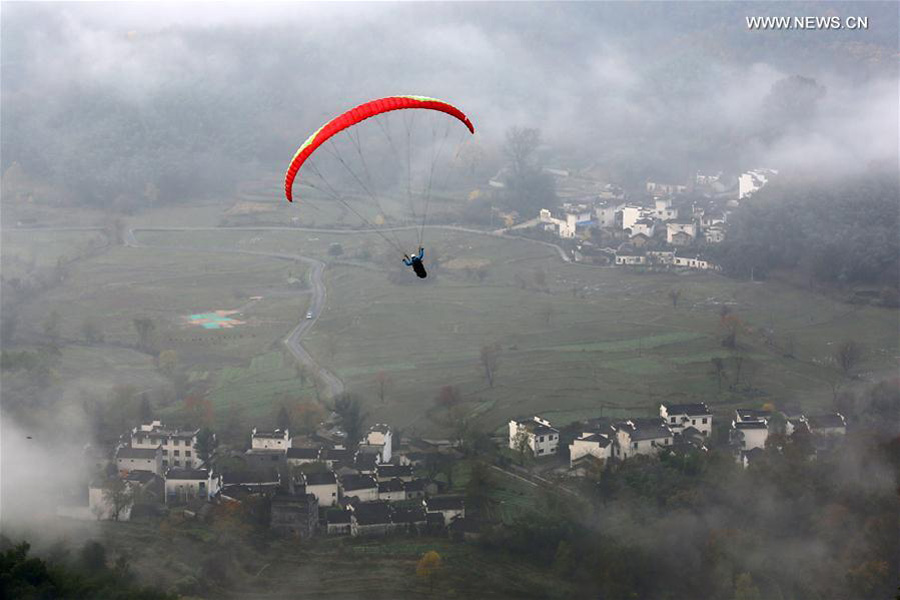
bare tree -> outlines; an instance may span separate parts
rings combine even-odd
[[[839,345],[835,351],[833,358],[838,367],[841,369],[845,377],[851,377],[853,371],[863,358],[864,352],[863,347],[858,343],[853,340],[847,340]]]
[[[531,159],[536,149],[540,144],[540,131],[532,128],[523,128],[515,125],[506,131],[506,142],[503,148],[504,155],[512,163],[513,171],[517,177],[528,170],[531,165]]]
[[[462,396],[457,386],[447,385],[441,388],[434,400],[437,407],[446,409],[450,409],[458,405],[462,402]]]
[[[678,302],[682,293],[681,289],[673,289],[668,290],[668,296],[672,303],[673,308],[677,308]]]
[[[380,402],[384,405],[385,399],[386,389],[391,385],[392,379],[388,373],[384,371],[381,371],[376,374],[375,379],[376,384],[378,387],[378,394]]]
[[[539,268],[535,269],[534,276],[534,280],[536,287],[543,290],[547,289],[546,275],[546,271]]]
[[[108,506],[110,511],[110,516],[113,520],[118,521],[123,510],[131,506],[134,500],[134,493],[132,487],[119,477],[115,477],[107,480],[104,484],[102,494],[104,501]]]
[[[496,370],[498,369],[501,350],[501,345],[497,343],[483,345],[480,352],[480,360],[485,372],[485,375],[491,388],[493,387],[495,378]]]
[[[715,357],[710,360],[712,367],[712,374],[716,377],[718,391],[721,392],[722,382],[725,372],[725,364],[724,360],[720,357]]]
[[[531,449],[529,442],[529,438],[528,433],[521,428],[514,437],[514,449],[518,454],[521,465],[524,465]]]

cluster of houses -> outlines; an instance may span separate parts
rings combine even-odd
[[[717,266],[702,256],[706,246],[721,243],[725,239],[728,216],[741,202],[763,187],[778,172],[768,169],[756,169],[742,174],[737,178],[736,186],[725,186],[721,173],[709,174],[697,173],[690,184],[667,183],[648,181],[640,198],[627,198],[620,188],[608,184],[598,193],[573,201],[564,203],[559,211],[541,210],[536,218],[512,228],[516,229],[536,227],[577,243],[572,256],[576,262],[590,262],[623,266],[657,267],[702,270],[716,270]]]
[[[569,455],[569,467],[574,475],[582,474],[594,463],[604,463],[612,459],[624,460],[637,455],[656,455],[662,452],[693,448],[703,450],[709,449],[712,438],[713,414],[705,403],[674,404],[662,403],[659,407],[659,416],[619,420],[600,418],[580,422],[569,428]],[[837,413],[808,416],[802,414],[740,408],[735,411],[729,430],[728,442],[737,460],[746,467],[755,458],[761,455],[770,434],[779,433],[789,436],[799,433],[810,433],[817,447],[824,446],[846,432],[846,424],[843,416]],[[562,433],[547,420],[537,416],[526,419],[509,421],[508,448],[538,458],[557,455]]]
[[[251,430],[249,450],[216,456],[224,471],[203,462],[198,455],[198,430],[186,431],[168,428],[158,421],[137,426],[123,438],[115,451],[114,468],[89,484],[88,510],[83,514],[99,519],[129,520],[136,511],[158,514],[164,506],[183,508],[188,516],[204,516],[217,504],[243,504],[256,507],[261,500],[267,504],[271,530],[304,538],[320,532],[332,535],[358,535],[385,534],[395,531],[462,531],[466,508],[462,496],[443,494],[444,483],[415,475],[415,468],[424,464],[432,454],[455,454],[449,442],[438,440],[410,441],[397,451],[394,447],[391,427],[383,424],[374,425],[352,450],[344,444],[346,436],[336,428],[307,436],[291,436],[289,430]]]

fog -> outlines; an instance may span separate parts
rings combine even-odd
[[[3,78],[5,115],[24,122],[4,137],[4,165],[18,159],[16,149],[26,136],[41,140],[75,135],[87,143],[86,124],[66,123],[76,97],[106,95],[125,112],[132,106],[144,115],[144,128],[175,109],[165,103],[175,94],[187,101],[181,110],[205,120],[195,133],[198,143],[217,143],[212,130],[240,135],[253,132],[239,161],[257,160],[267,164],[286,154],[326,116],[371,98],[400,93],[420,93],[453,100],[471,115],[481,136],[497,142],[511,124],[540,128],[547,142],[578,164],[600,160],[629,160],[677,177],[695,171],[760,167],[834,173],[859,172],[874,162],[896,163],[898,122],[896,56],[891,53],[898,26],[890,4],[865,3],[871,29],[864,32],[791,32],[747,31],[743,17],[765,12],[760,4],[722,6],[587,4],[455,4],[443,5],[341,4],[179,5],[130,3],[110,10],[101,3],[51,5],[11,3],[4,6]],[[776,82],[793,74],[814,79],[826,92],[795,114],[774,114],[766,100]],[[862,5],[828,4],[831,13],[857,15]],[[120,132],[134,137],[138,153],[150,133]],[[230,147],[216,149],[229,156],[238,153]]]
[[[203,352],[178,348],[179,379],[160,367],[160,348],[132,339],[133,306],[117,305],[126,322],[104,340],[68,331],[54,335],[46,321],[19,319],[40,297],[65,311],[71,302],[90,304],[94,288],[68,298],[54,291],[87,273],[114,272],[107,289],[121,289],[147,273],[111,263],[78,272],[79,264],[111,252],[138,252],[122,240],[126,226],[155,223],[151,195],[169,209],[220,196],[227,210],[239,182],[263,179],[271,184],[251,200],[281,200],[281,175],[299,144],[330,117],[373,98],[412,93],[443,99],[464,110],[476,127],[475,142],[485,149],[478,186],[505,164],[503,148],[511,127],[539,129],[541,166],[578,171],[600,164],[604,180],[643,193],[645,180],[682,183],[698,172],[734,176],[753,168],[776,169],[786,181],[811,181],[839,196],[875,171],[897,172],[900,119],[897,2],[762,3],[475,3],[76,3],[2,2],[0,11],[0,173],[25,173],[47,208],[69,211],[50,226],[86,224],[102,230],[109,247],[79,247],[72,276],[61,258],[4,278],[4,320],[15,323],[2,349],[35,354],[36,373],[10,366],[2,383],[16,404],[4,403],[0,436],[0,525],[4,535],[49,544],[66,531],[55,518],[57,505],[94,475],[83,456],[86,443],[112,450],[114,423],[123,434],[138,420],[138,402],[108,409],[114,386],[134,386],[119,395],[130,402],[143,392],[174,421],[186,416],[178,403],[216,377]],[[809,478],[798,498],[785,491],[795,464],[773,468],[779,478],[748,480],[745,471],[721,468],[725,479],[704,481],[689,499],[649,501],[630,488],[640,486],[623,474],[617,495],[590,497],[591,517],[573,520],[604,542],[626,545],[644,558],[661,556],[657,574],[705,568],[717,535],[734,527],[736,515],[764,524],[770,539],[735,542],[735,574],[769,572],[760,589],[770,591],[797,576],[797,599],[817,588],[812,576],[839,562],[836,544],[805,511],[847,510],[858,531],[843,529],[864,567],[898,548],[872,541],[881,525],[851,498],[858,493],[885,515],[894,515],[897,471],[887,450],[858,439]],[[824,288],[822,325],[858,318],[866,350],[880,362],[864,374],[833,386],[822,405],[838,406],[840,388],[861,402],[896,363],[896,340],[876,330],[890,304],[835,309],[853,298],[852,284],[862,282],[886,299],[896,286],[896,218],[881,203],[864,208],[839,226],[864,232],[853,239],[858,256],[882,251],[859,279],[825,253],[830,232],[796,226],[798,247],[817,237],[824,246],[806,244],[809,256],[740,262],[750,251],[776,253],[771,224],[789,219],[747,220],[738,243],[722,275],[757,284],[766,267],[806,268],[783,278],[806,294],[818,293],[812,271]],[[869,16],[866,31],[749,31],[746,16],[785,15]],[[129,354],[128,369],[92,356],[91,374],[70,373],[61,368],[60,347],[93,348]],[[527,265],[551,284],[521,283],[522,293],[568,296],[570,282],[550,271],[546,261]],[[819,379],[824,340],[810,334],[803,351],[817,403],[828,391]],[[411,161],[425,188],[431,155],[444,149],[432,138]],[[700,334],[716,354],[725,313],[711,312]],[[746,396],[721,402],[729,416],[735,403],[789,402],[797,397],[765,397],[747,383]],[[259,287],[282,299],[298,292],[282,283],[297,273],[277,273]],[[515,326],[502,323],[503,368],[512,370]],[[742,288],[748,340],[763,319],[746,298],[763,300]],[[779,339],[809,326],[790,304]],[[732,575],[716,576],[716,598],[732,598]],[[584,589],[611,598],[620,592],[585,576]],[[345,346],[354,345],[355,322],[321,335],[346,334]],[[279,353],[292,324],[259,353]],[[340,259],[367,261],[372,251],[359,245]],[[467,401],[494,390],[479,380],[466,391]],[[187,582],[178,593],[215,594],[216,589]],[[603,571],[587,558],[567,574]],[[877,417],[897,416],[897,395],[890,398]],[[245,543],[221,543],[233,564]],[[257,356],[228,357],[227,367],[242,368]],[[500,534],[498,556],[520,552]],[[429,398],[442,382],[416,380]],[[794,359],[792,350],[765,347],[777,359]],[[150,297],[147,311],[175,320]],[[19,219],[4,205],[4,232]],[[269,585],[282,593],[297,581],[283,579]],[[544,568],[560,560],[556,545],[549,549]],[[777,185],[773,204],[795,192]],[[238,422],[242,444],[255,423]],[[205,565],[188,576],[213,581]],[[145,560],[137,569],[146,579],[156,575]],[[257,254],[288,250],[262,242]],[[390,171],[382,179],[402,187],[402,177]],[[269,426],[273,418],[259,410],[252,417]],[[546,325],[565,313],[546,308]],[[892,562],[877,589],[897,574]],[[666,290],[693,285],[670,278]],[[201,548],[198,536],[186,542],[185,551]],[[191,380],[187,372],[198,365],[204,376]],[[189,218],[168,214],[164,226]],[[787,530],[798,524],[774,544],[779,524]],[[492,332],[496,321],[471,325]],[[324,166],[340,182],[339,165]],[[680,335],[696,324],[670,326]],[[365,272],[385,270],[372,259]],[[894,201],[888,185],[878,199]],[[494,228],[494,205],[489,205],[487,221]],[[858,421],[875,430],[870,414]],[[479,305],[477,318],[495,313]],[[882,440],[898,433],[888,424]]]

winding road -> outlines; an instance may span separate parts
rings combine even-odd
[[[181,227],[140,227],[126,229],[123,239],[125,246],[135,248],[171,249],[185,251],[236,254],[267,257],[282,260],[303,262],[310,266],[309,275],[311,298],[309,309],[314,317],[310,319],[302,318],[282,341],[299,363],[306,366],[325,385],[327,395],[333,398],[344,392],[345,386],[338,376],[315,362],[301,342],[303,338],[315,324],[326,305],[327,293],[323,278],[325,263],[317,259],[296,254],[276,253],[226,248],[202,248],[182,246],[145,244],[137,241],[136,232],[263,231],[286,231],[334,235],[371,234],[367,229],[340,229],[279,226],[195,227],[185,226]],[[428,225],[426,229],[441,229],[472,234],[521,240],[542,245],[554,249],[564,262],[572,261],[558,245],[543,241],[507,235],[503,229],[488,231],[449,225]],[[101,231],[102,227],[31,227],[27,228],[9,228],[14,231],[32,230],[45,232],[62,231]],[[380,231],[403,231],[419,228],[411,224],[407,226],[380,229]]]

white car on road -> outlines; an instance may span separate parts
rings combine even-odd
[[[308,311],[306,315],[306,319],[311,319],[313,318],[313,314],[312,311]]]

